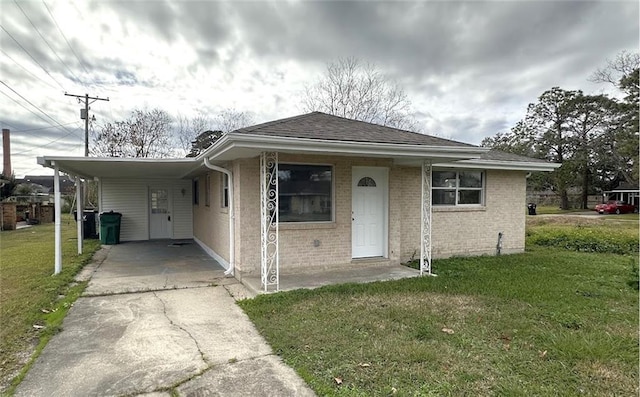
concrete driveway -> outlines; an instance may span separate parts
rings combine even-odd
[[[312,392],[302,380],[274,354],[246,316],[235,303],[234,296],[241,297],[248,293],[234,278],[225,277],[221,267],[192,242],[176,246],[169,241],[129,243],[103,248],[80,277],[91,278],[84,295],[76,301],[63,322],[63,331],[51,340],[17,389],[15,396],[169,396],[173,393],[184,396],[314,396]]]

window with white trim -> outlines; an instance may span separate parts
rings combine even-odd
[[[197,178],[192,181],[192,185],[193,193],[192,192],[193,204],[195,205],[199,205],[199,179]]]
[[[211,184],[210,173],[207,173],[205,179],[205,206],[209,207],[210,205],[210,198]]]
[[[279,222],[329,222],[333,220],[333,208],[332,204],[333,190],[332,181],[333,167],[329,165],[287,164],[278,163],[279,217]]]
[[[224,208],[228,208],[229,206],[229,179],[227,174],[222,172],[221,177],[221,207]]]
[[[484,201],[484,172],[480,171],[460,171],[449,170],[445,171],[432,171],[432,205],[447,205],[451,206],[460,205],[482,205]]]

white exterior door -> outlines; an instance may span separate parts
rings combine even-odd
[[[163,188],[149,187],[149,227],[149,239],[161,239],[172,238],[171,190],[168,188]]]
[[[388,186],[388,169],[380,167],[352,167],[352,258],[386,257],[387,245],[387,208]]]

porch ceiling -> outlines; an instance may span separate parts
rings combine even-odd
[[[76,157],[46,157],[38,157],[38,164],[51,168],[57,165],[61,171],[84,178],[146,178],[179,179],[184,178],[203,167],[202,161],[198,161],[194,158],[182,159],[152,159],[139,159]]]

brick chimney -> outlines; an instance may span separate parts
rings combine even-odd
[[[3,173],[7,178],[11,177],[12,173],[11,163],[10,140],[10,129],[2,129],[3,149]]]

